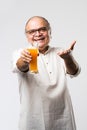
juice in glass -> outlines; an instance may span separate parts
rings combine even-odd
[[[27,50],[30,52],[30,53],[32,57],[32,59],[29,64],[29,68],[30,72],[37,73],[38,72],[37,59],[38,53],[38,49],[36,48],[31,48]]]

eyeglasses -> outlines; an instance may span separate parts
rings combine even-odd
[[[39,33],[43,33],[47,31],[49,29],[46,27],[41,27],[41,28],[29,30],[26,31],[27,34],[31,35],[35,35],[38,30]]]

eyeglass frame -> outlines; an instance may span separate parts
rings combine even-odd
[[[38,30],[39,33],[43,33],[49,30],[49,28],[45,26],[43,27],[41,27],[37,29],[26,30],[25,33],[33,36],[34,35],[35,35]]]

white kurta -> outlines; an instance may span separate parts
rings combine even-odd
[[[60,50],[57,48],[50,47],[46,54],[42,54],[40,53],[38,57],[38,73],[36,74],[28,72],[27,73],[23,73],[18,70],[16,64],[16,62],[20,55],[20,51],[16,53],[15,54],[13,62],[13,71],[17,73],[18,75],[19,86],[20,94],[20,102],[21,108],[19,126],[19,130],[76,130],[76,129],[73,112],[71,101],[67,86],[66,75],[66,71],[64,63],[62,59],[57,54],[57,52]]]

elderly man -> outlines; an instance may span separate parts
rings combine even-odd
[[[38,73],[32,73],[30,70],[29,65],[32,61],[32,57],[31,53],[27,50],[27,47],[23,48],[25,49],[20,49],[14,53],[13,58],[13,72],[17,73],[18,77],[20,92],[20,102],[21,108],[19,126],[19,130],[76,130],[75,122],[74,118],[72,105],[70,97],[67,86],[67,81],[65,76],[70,75],[70,77],[74,77],[78,75],[80,71],[79,65],[78,64],[72,55],[72,51],[76,42],[77,41],[73,41],[70,46],[70,47],[64,50],[64,49],[57,47],[51,47],[49,43],[50,43],[51,35],[51,29],[50,24],[46,18],[39,16],[32,16],[27,22],[25,26],[25,32],[27,39],[29,43],[29,47],[33,46],[36,43],[38,43],[39,57],[38,55],[37,61],[38,69]]]

